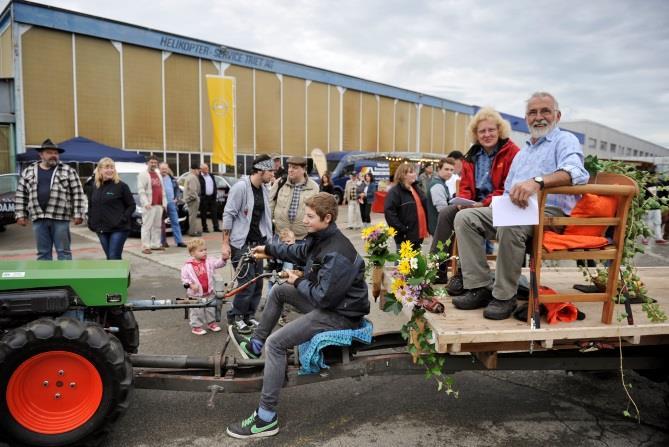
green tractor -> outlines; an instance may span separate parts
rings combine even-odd
[[[139,332],[132,310],[125,307],[130,278],[128,261],[87,261],[33,261],[0,261],[0,337],[0,440],[9,441],[13,445],[29,445],[50,446],[93,444],[104,436],[128,407],[133,388],[133,370],[128,354],[138,352]]]

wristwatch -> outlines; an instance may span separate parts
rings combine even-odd
[[[540,185],[540,186],[541,191],[544,187],[544,181],[543,177],[539,176],[537,176],[533,178],[534,181]]]

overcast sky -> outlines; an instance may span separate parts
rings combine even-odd
[[[536,1],[374,0],[367,1],[281,0],[243,0],[239,1],[205,0],[131,0],[42,0],[43,3],[218,43],[389,84],[469,104],[492,106],[504,112],[524,116],[524,100],[535,90],[551,91],[559,100],[564,120],[590,119],[669,148],[669,126],[665,121],[669,116],[669,0],[589,0]]]

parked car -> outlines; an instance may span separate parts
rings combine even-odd
[[[128,185],[135,201],[136,205],[136,209],[132,216],[130,232],[130,237],[139,237],[141,232],[143,208],[141,207],[137,190],[137,175],[147,169],[147,165],[142,163],[126,162],[115,162],[116,169],[119,175],[120,179]],[[177,211],[179,219],[179,223],[184,233],[188,232],[188,212],[187,208],[182,201],[177,201]],[[87,193],[91,185],[94,180],[94,176],[90,176],[85,183],[84,188]],[[166,228],[167,233],[171,233],[171,226],[169,218],[165,218]]]
[[[20,175],[11,173],[13,174],[4,174],[0,175],[0,231],[4,231],[6,225],[12,224],[16,222],[15,211],[15,197]]]
[[[217,204],[216,211],[218,219],[222,219],[223,212],[231,186],[237,181],[232,177],[227,177],[217,174],[212,174],[213,177],[216,183],[217,193]],[[187,172],[178,177],[177,182],[181,190],[183,191],[185,183],[185,179],[188,174]],[[229,181],[234,179],[234,182]]]

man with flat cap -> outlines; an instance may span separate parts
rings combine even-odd
[[[198,163],[193,163],[189,173],[185,179],[183,195],[183,199],[188,208],[189,236],[194,237],[198,237],[202,235],[202,231],[201,222],[198,218],[198,214],[200,203],[201,186],[199,181],[200,167]]]
[[[28,216],[32,221],[33,232],[36,240],[38,260],[52,260],[52,252],[55,247],[58,260],[72,260],[69,222],[73,218],[75,226],[81,224],[87,209],[87,200],[76,171],[68,165],[60,162],[59,155],[65,151],[47,138],[37,150],[40,156],[40,161],[33,163],[23,171],[17,188],[15,213],[18,225],[27,226]]]

